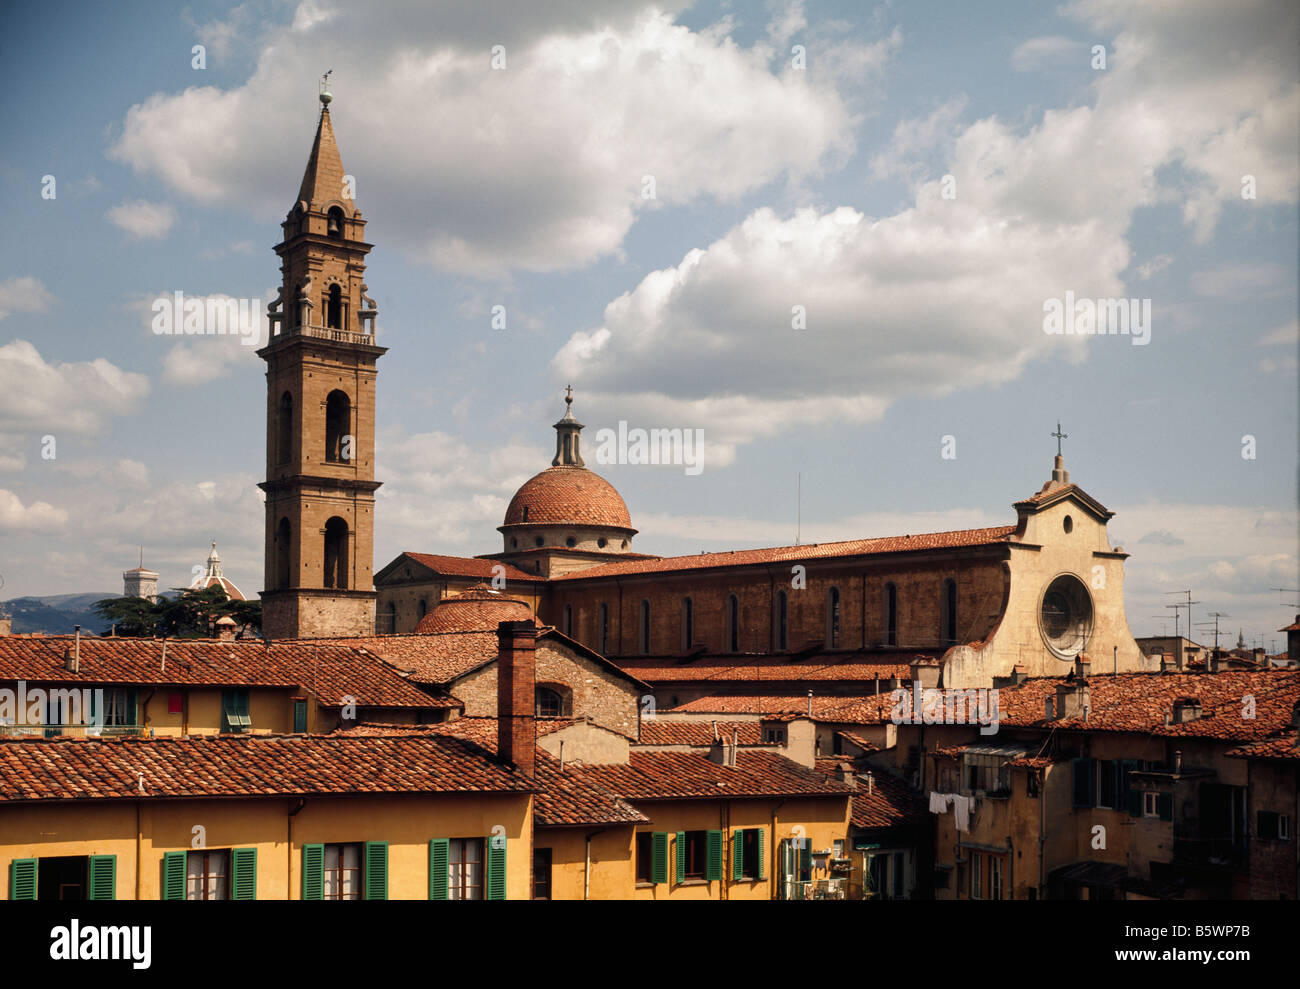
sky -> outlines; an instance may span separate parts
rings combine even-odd
[[[1280,649],[1300,602],[1297,536],[1300,183],[1300,8],[1290,2],[860,3],[805,0],[647,4],[634,0],[431,2],[53,3],[7,7],[0,36],[0,205],[0,597],[116,590],[141,553],[166,587],[186,585],[216,540],[229,577],[250,596],[262,587],[265,367],[241,336],[155,334],[152,301],[175,294],[271,301],[277,291],[279,223],[293,204],[317,123],[319,78],[330,69],[331,119],[371,244],[366,280],[380,310],[375,571],[405,550],[469,555],[499,551],[504,510],[517,485],[550,463],[565,385],[572,383],[589,463],[621,491],[639,531],[632,548],[661,555],[1005,524],[1050,475],[1058,420],[1071,478],[1113,512],[1110,541],[1126,549],[1126,610],[1135,635],[1172,633],[1176,592],[1192,591],[1196,624],[1218,610],[1224,634]],[[704,430],[704,467],[595,463],[595,432],[618,426]],[[1054,333],[1049,314],[1082,301],[1134,300],[1129,332]]]

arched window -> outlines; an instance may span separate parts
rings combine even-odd
[[[647,655],[650,651],[651,636],[650,631],[650,604],[648,600],[642,600],[640,607],[640,652]]]
[[[682,649],[690,649],[693,644],[694,635],[693,620],[693,603],[691,597],[685,597],[682,604]]]
[[[897,622],[898,612],[897,588],[892,582],[886,584],[884,589],[883,606],[883,626],[886,645],[894,646],[898,645],[898,626]]]
[[[727,652],[739,652],[739,605],[737,596],[733,594],[728,597],[726,608],[726,632]]]
[[[327,462],[345,462],[350,460],[353,452],[348,438],[350,431],[350,400],[346,393],[336,390],[329,393],[326,402],[326,441],[325,458]]]
[[[565,635],[572,637],[573,631],[573,610],[571,604],[565,604],[563,611],[563,631]]]
[[[833,586],[827,591],[827,630],[826,635],[828,648],[835,649],[839,648],[841,620],[840,607],[840,593],[838,588]]]
[[[288,518],[282,518],[278,524],[276,536],[276,588],[285,589],[290,587],[292,574],[291,561],[291,527]]]
[[[785,591],[780,591],[777,597],[776,611],[775,648],[779,651],[784,651],[788,649],[788,597]]]
[[[291,463],[293,447],[293,398],[291,392],[285,391],[280,399],[277,423],[277,462],[282,465]]]
[[[537,685],[535,689],[535,717],[552,718],[566,717],[571,715],[571,695],[566,689],[558,685]]]
[[[599,622],[598,635],[599,651],[602,655],[606,655],[608,651],[609,615],[608,605],[602,602],[599,609]]]
[[[952,645],[957,643],[957,586],[955,580],[950,578],[943,581],[941,600],[941,635],[945,645]]]
[[[330,589],[348,589],[348,525],[343,519],[336,516],[330,518],[325,525],[324,534],[324,587]]]
[[[385,616],[384,630],[390,634],[396,634],[397,630],[397,615],[395,602],[391,601],[387,604]]]
[[[334,206],[329,209],[327,216],[327,235],[334,238],[342,238],[344,231],[344,214],[342,209],[338,206]]]
[[[427,614],[428,608],[426,599],[422,597],[418,602],[418,616],[422,619]]]
[[[341,329],[343,321],[343,307],[341,286],[334,284],[329,287],[326,308],[327,321],[325,325],[329,328]]]

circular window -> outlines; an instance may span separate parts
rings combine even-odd
[[[576,540],[574,536],[569,536],[566,540],[566,547],[572,548],[576,546]]]
[[[607,540],[603,537],[598,538],[598,548],[604,548],[607,544]]]
[[[1092,630],[1093,608],[1091,597],[1084,583],[1073,575],[1065,574],[1055,578],[1046,588],[1040,606],[1040,631],[1047,646],[1058,658],[1071,659],[1084,650]]]
[[[1068,534],[1072,532],[1073,526],[1072,516],[1066,515],[1063,520],[1063,526],[1064,532]]]
[[[538,536],[535,541],[536,547],[542,547],[544,544],[544,540],[542,536]]]

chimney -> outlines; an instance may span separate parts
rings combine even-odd
[[[1182,754],[1181,750],[1176,750],[1174,754],[1174,765],[1173,770],[1175,776],[1181,773],[1182,763]]]
[[[68,652],[65,648],[65,666],[68,671],[75,673],[79,673],[80,643],[80,625],[75,626],[73,645],[71,652]]]
[[[837,764],[836,778],[847,786],[852,789],[857,789],[857,784],[852,766],[848,761],[842,761]],[[870,777],[867,778],[870,786]]]
[[[1076,657],[1074,665],[1076,680],[1082,678],[1086,678],[1090,675],[1091,665],[1090,658],[1084,653],[1079,653]]]
[[[730,766],[734,767],[737,765],[739,744],[738,739],[738,728],[733,727],[733,738],[732,740]]]
[[[7,636],[12,634],[12,617],[0,617],[0,636]]]
[[[813,715],[813,690],[809,689],[807,693],[808,697],[807,710],[807,715],[810,719]]]
[[[215,622],[216,638],[222,642],[231,642],[235,641],[237,628],[234,620],[229,616],[224,616]]]
[[[869,770],[866,775],[867,787],[867,791],[868,795],[872,795],[874,792],[874,774]]]
[[[513,765],[526,776],[533,777],[535,769],[536,733],[534,720],[535,702],[535,655],[537,628],[533,621],[503,621],[498,626],[497,712],[498,724],[498,759]]]
[[[1176,698],[1173,705],[1172,724],[1188,723],[1202,716],[1202,706],[1200,700],[1194,697]]]
[[[1045,710],[1044,719],[1049,721],[1054,719],[1054,708],[1053,699],[1050,695],[1044,698],[1044,706]]]
[[[1160,659],[1160,671],[1163,673],[1169,673],[1173,672],[1178,668],[1175,655],[1168,653],[1162,653]]]
[[[939,684],[941,663],[933,657],[921,657],[916,658],[909,664],[913,681],[920,681],[923,690],[937,688]]]
[[[1016,664],[1012,669],[1011,677],[1013,685],[1018,686],[1024,683],[1027,678],[1027,671],[1024,665],[1020,664]]]

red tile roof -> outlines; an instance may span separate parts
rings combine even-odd
[[[840,731],[836,733],[842,738],[846,739],[853,745],[862,750],[864,754],[870,754],[880,751],[880,747],[860,734],[846,731]]]
[[[692,700],[668,710],[681,713],[754,714],[782,720],[808,715],[809,699],[805,694],[728,695],[717,694]],[[883,691],[878,695],[815,695],[812,699],[812,719],[824,723],[863,724],[878,724],[889,721],[893,705],[890,691]]]
[[[524,776],[492,760],[480,748],[453,737],[416,736],[357,738],[329,735],[222,735],[94,740],[68,738],[0,741],[0,802],[54,800],[339,795],[374,793],[440,793],[531,792],[535,785]]]
[[[594,526],[608,526],[631,530],[632,524],[626,504],[613,486],[593,471],[574,465],[558,465],[546,469],[528,480],[518,489],[507,509],[503,525],[532,524]]]
[[[619,658],[616,663],[629,673],[650,684],[715,680],[755,682],[788,681],[854,681],[872,683],[878,679],[911,680],[910,662],[918,654],[891,652],[862,652],[854,651],[818,653],[804,660],[795,660],[788,656],[766,654],[749,656],[730,654],[706,655],[687,661],[666,657]]]
[[[851,791],[844,784],[831,780],[778,754],[742,749],[737,756],[737,767],[727,767],[711,762],[703,752],[653,751],[633,749],[628,765],[575,766],[576,772],[629,800],[722,799],[777,796],[847,796]]]
[[[904,781],[884,770],[874,767],[858,767],[853,770],[856,787],[852,800],[851,823],[856,828],[885,828],[922,823],[928,820],[928,805],[920,794],[913,792]],[[816,760],[817,771],[834,780],[837,766],[845,760],[838,757]],[[868,773],[872,774],[868,793]]]
[[[534,806],[536,824],[543,827],[642,823],[649,820],[633,807],[594,781],[574,773],[568,763],[561,772],[559,761],[540,748],[536,751],[535,782],[537,790]],[[498,723],[496,718],[468,717],[426,726],[410,726],[370,724],[357,726],[340,733],[347,736],[418,735],[456,738],[472,744],[494,757],[497,751]],[[538,735],[551,733],[580,723],[580,719],[547,719],[536,721]]]
[[[707,721],[673,721],[660,718],[642,720],[639,746],[686,746],[708,748],[714,741],[714,723]],[[733,740],[734,733],[738,733],[739,744],[743,746],[756,746],[770,743],[763,743],[760,723],[756,721],[738,722],[718,721],[716,726],[723,739],[729,743]]]
[[[1296,729],[1292,728],[1272,738],[1248,744],[1230,750],[1225,754],[1231,757],[1265,761],[1277,761],[1289,763],[1300,761],[1300,739]]]
[[[477,584],[459,594],[442,599],[420,620],[415,629],[415,634],[468,631],[492,631],[494,636],[500,621],[531,621],[539,627],[543,627],[527,602],[499,593],[486,584]]]
[[[406,551],[402,555],[442,575],[472,577],[488,579],[500,573],[506,580],[535,582],[544,581],[542,577],[527,573],[507,563],[502,563],[492,559],[470,558]],[[504,568],[503,572],[494,569],[498,567]]]
[[[559,581],[594,579],[623,575],[675,572],[724,567],[729,567],[866,555],[955,548],[1006,543],[1015,530],[1015,525],[985,528],[854,540],[828,543],[711,553],[650,560],[616,562],[576,571],[552,579]]]
[[[65,667],[64,652],[73,648],[73,636],[1,636],[0,641],[0,680],[25,680],[32,683],[91,684],[150,684],[162,686],[237,686],[312,690],[323,706],[341,706],[349,696],[361,707],[433,708],[455,706],[453,699],[432,697],[401,676],[390,665],[342,643],[312,640],[279,640],[268,646],[260,640],[221,641],[193,639],[169,639],[164,669],[161,640],[140,638],[81,637],[78,674]]]

